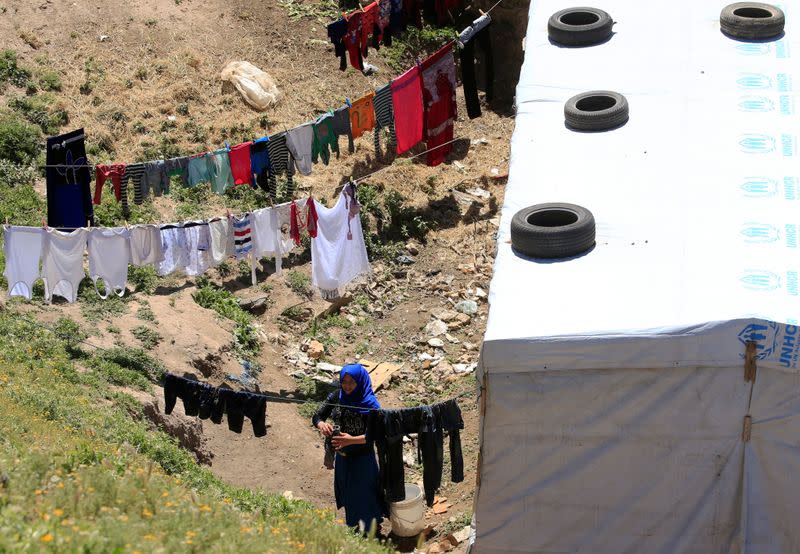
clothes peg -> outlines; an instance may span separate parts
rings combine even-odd
[[[224,142],[224,146],[227,152],[231,152],[229,151],[231,150],[228,142],[227,140],[225,141]]]

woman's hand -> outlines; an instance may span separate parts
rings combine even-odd
[[[331,441],[335,449],[340,450],[338,449],[355,444],[353,441],[354,437],[346,433],[341,433],[338,435],[332,437]]]
[[[317,425],[317,427],[324,436],[331,436],[333,432],[333,427],[331,424],[324,421],[320,421]]]
[[[339,450],[347,446],[362,444],[366,443],[365,435],[355,436],[350,435],[346,433],[342,433],[332,437],[331,441],[335,449]]]

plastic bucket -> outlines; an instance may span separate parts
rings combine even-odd
[[[425,527],[424,515],[425,511],[423,492],[420,487],[414,484],[405,483],[405,500],[396,502],[390,503],[390,519],[392,526],[392,533],[399,537],[409,537],[418,535]]]

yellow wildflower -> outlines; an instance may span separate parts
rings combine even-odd
[[[242,526],[244,527],[240,527],[240,532],[245,533],[250,533],[252,530],[252,528]]]
[[[184,542],[184,544],[190,545],[194,543],[193,542],[191,539],[186,539]]]
[[[186,536],[187,538],[191,538],[195,536],[196,536],[196,532],[192,531],[188,531],[186,532]]]
[[[152,517],[153,515],[153,513],[148,510],[146,508],[142,510],[142,516],[148,518]]]
[[[42,512],[41,517],[44,521],[49,521],[50,517],[50,515],[46,513],[43,513]]]
[[[43,494],[43,491],[40,489],[36,489],[34,492],[34,494],[38,496]]]
[[[144,539],[149,541],[153,541],[157,540],[157,537],[155,535],[149,534],[145,534],[143,537]]]
[[[211,512],[212,510],[210,506],[204,504],[200,506],[199,509],[202,512]]]
[[[63,516],[64,512],[62,509],[58,508],[57,508],[53,510],[53,515],[57,516],[55,517],[59,517]]]
[[[304,550],[305,547],[304,543],[297,543],[296,546],[297,550]]]
[[[123,522],[127,522],[129,518],[128,517],[126,514],[122,514],[117,517],[118,520]]]
[[[64,483],[62,482],[58,482],[56,486],[57,488],[62,489],[64,488]]]
[[[80,527],[77,525],[73,525],[71,529],[72,529],[72,531],[76,532],[80,531]]]
[[[163,491],[161,496],[164,497],[170,496],[169,495],[169,493],[167,491]]]
[[[53,535],[49,533],[48,533],[44,535],[39,539],[43,542],[48,543],[53,541]]]

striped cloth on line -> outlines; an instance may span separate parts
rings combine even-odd
[[[285,173],[287,177],[287,196],[294,197],[294,185],[292,177],[294,173],[294,164],[287,143],[285,132],[282,132],[270,137],[267,143],[267,150],[269,157],[271,167],[270,167],[268,183],[269,191],[270,196],[274,198],[277,192],[277,186],[276,175]]]
[[[377,89],[373,101],[376,119],[376,123],[374,133],[374,144],[376,155],[380,156],[380,133],[382,128],[387,129],[389,135],[387,147],[387,154],[395,150],[396,146],[396,138],[394,124],[394,117],[391,88],[391,84],[388,84],[383,87]]]
[[[234,216],[232,221],[234,233],[234,246],[236,259],[240,259],[246,257],[250,252],[252,248],[251,239],[252,230],[251,223],[251,214],[248,213],[238,218]]]
[[[142,189],[142,183],[145,172],[145,167],[144,163],[127,164],[123,180],[126,190],[128,179],[130,179],[134,194],[134,202],[138,205],[142,204],[144,197]]]

